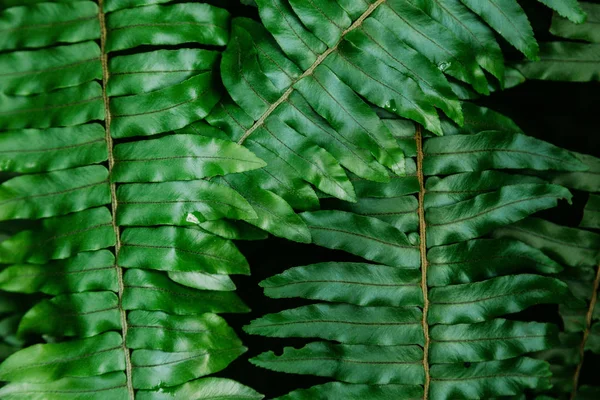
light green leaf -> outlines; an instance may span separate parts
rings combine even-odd
[[[130,269],[124,275],[125,288],[123,299],[123,307],[128,310],[163,311],[167,313],[179,315],[195,315],[208,312],[217,313],[223,312],[238,313],[247,312],[248,308],[243,303],[233,292],[200,291],[176,284],[163,274],[155,271],[146,271],[138,269]]]
[[[98,82],[90,82],[76,87],[60,89],[52,92],[29,96],[11,96],[0,93],[0,129],[44,128],[51,127],[70,126],[84,123],[94,120],[103,120],[105,113],[100,86]]]
[[[10,33],[0,35],[0,50],[6,50],[43,47],[58,43],[73,43],[100,38],[100,27],[97,20],[98,10],[97,4],[91,1],[76,1],[78,2],[50,3],[45,3],[7,8],[0,13],[0,30]],[[21,1],[14,5],[22,5]]]
[[[263,167],[265,163],[244,148],[232,142],[197,135],[180,134],[165,136],[157,139],[119,144],[114,148],[115,163],[112,180],[118,182],[159,182],[173,180],[189,180],[250,170]]]
[[[38,219],[71,213],[102,205],[110,202],[110,193],[108,181],[108,172],[104,166],[90,166],[35,175],[18,176],[0,184],[0,220],[19,219]]]
[[[38,383],[20,382],[10,383],[0,389],[0,395],[3,399],[12,400],[61,400],[67,398],[74,400],[104,400],[108,398],[112,400],[128,400],[128,395],[126,385],[126,378],[124,373],[120,372],[113,372],[97,376],[93,376],[84,378],[77,378],[67,377],[50,382]]]
[[[228,241],[217,236],[211,235],[192,228],[170,227],[165,226],[152,228],[126,228],[121,235],[121,247],[118,259],[119,266],[126,268],[138,268],[171,271],[192,272],[199,270],[210,273],[225,274],[249,274],[249,268],[248,263],[232,242]]]
[[[109,62],[110,78],[107,87],[107,95],[114,96],[131,95],[150,92],[163,89],[180,83],[194,76],[208,72],[214,69],[218,60],[219,52],[201,49],[188,49],[184,48],[175,50],[160,50],[143,53],[139,53],[111,58]]]
[[[0,171],[26,173],[50,171],[99,163],[107,160],[107,147],[105,141],[105,132],[102,126],[98,124],[85,124],[71,127],[59,128],[50,128],[42,130],[31,129],[3,132],[0,137]]]
[[[212,71],[203,72],[180,83],[159,90],[127,96],[112,98],[110,105],[112,115],[111,128],[111,135],[116,138],[153,135],[181,128],[205,117],[219,100],[221,94],[215,85],[215,81]]]
[[[431,363],[443,363],[474,362],[510,359],[527,353],[550,348],[558,344],[555,339],[557,329],[555,325],[532,322],[513,321],[502,319],[494,319],[489,321],[473,324],[441,325],[432,326],[431,335],[430,359]]]
[[[420,399],[423,395],[423,388],[418,385],[401,385],[393,384],[379,385],[351,384],[339,382],[331,382],[324,384],[314,386],[308,389],[299,389],[277,398],[275,400],[312,400],[321,396],[332,398],[334,396],[342,396],[344,399],[353,400],[367,399],[372,400],[386,400],[391,398],[414,399]]]
[[[41,223],[41,229],[34,231],[30,230],[22,231],[8,239],[0,242],[0,263],[18,263],[22,262],[43,263],[48,260],[69,258],[79,252],[97,250],[114,246],[115,240],[111,214],[105,207],[100,207],[73,214],[45,219]]]
[[[0,91],[8,94],[29,95],[47,92],[57,89],[75,86],[94,80],[102,79],[102,72],[100,60],[100,48],[94,41],[59,46],[30,51],[19,51],[0,54],[0,67],[2,80],[0,82]]]
[[[170,352],[181,352],[196,351],[202,349],[226,349],[230,347],[242,345],[240,341],[233,330],[228,326],[224,319],[214,314],[209,314],[182,316],[171,315],[161,312],[133,311],[128,314],[128,326],[127,347],[134,349],[152,349]]]
[[[24,315],[19,326],[18,335],[23,336],[34,334],[47,335],[57,337],[66,336],[85,337],[94,336],[107,331],[121,330],[121,318],[117,296],[114,292],[106,291],[99,291],[60,295],[48,300],[44,300],[37,304]]]
[[[425,175],[444,174],[491,169],[519,169],[585,171],[587,167],[575,157],[572,153],[553,145],[535,138],[516,133],[511,134],[497,131],[486,131],[473,135],[458,135],[441,138],[431,138],[426,141],[423,149],[425,157],[423,168]]]
[[[131,184],[119,186],[117,193],[118,208],[117,219],[118,224],[122,226],[134,225],[139,226],[166,225],[195,225],[207,221],[218,220],[222,218],[239,219],[256,219],[256,214],[246,200],[240,195],[229,187],[201,180],[196,181],[189,181],[167,182],[151,184]]]
[[[226,10],[206,4],[191,4],[176,4],[168,6],[150,6],[120,10],[108,15],[107,20],[108,35],[107,48],[108,52],[133,48],[142,45],[177,45],[182,43],[191,42],[207,45],[223,46],[227,43],[229,36],[228,26],[229,22],[229,14]],[[157,30],[158,25],[161,29]]]
[[[91,252],[83,252],[65,260],[54,261],[44,265],[38,264],[18,264],[9,266],[0,272],[0,289],[11,292],[30,293],[40,292],[53,295],[75,292],[85,292],[99,290],[106,290],[117,291],[117,273],[113,254],[106,250]]]
[[[232,380],[223,378],[209,378],[211,377],[191,381],[181,385],[169,388],[165,388],[158,391],[150,391],[142,390],[138,391],[136,397],[140,400],[171,400],[175,398],[194,400],[224,399],[239,400],[250,400],[254,399],[259,400],[265,397],[250,388]]]
[[[95,376],[125,369],[122,341],[120,335],[114,332],[109,332],[94,337],[59,343],[37,344],[19,351],[11,356],[0,365],[0,379],[14,382],[49,383],[65,377],[78,378]]]

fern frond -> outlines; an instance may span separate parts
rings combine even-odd
[[[282,311],[259,318],[244,328],[248,333],[277,337],[320,338],[300,349],[286,348],[280,356],[268,351],[251,359],[254,364],[277,371],[324,376],[339,381],[289,393],[280,399],[305,399],[332,396],[347,397],[359,392],[370,398],[488,398],[517,395],[527,389],[549,389],[551,372],[546,362],[525,356],[529,353],[552,348],[558,344],[558,328],[550,324],[509,320],[503,317],[537,304],[552,303],[577,304],[564,281],[543,275],[561,272],[562,266],[536,247],[514,239],[492,239],[489,234],[512,224],[537,211],[554,207],[558,199],[571,197],[568,190],[537,177],[517,174],[533,170],[544,171],[583,170],[587,168],[575,155],[539,140],[511,131],[512,122],[503,127],[504,117],[496,115],[485,123],[503,131],[479,131],[469,123],[465,129],[453,128],[456,135],[423,138],[410,123],[387,121],[388,126],[395,125],[399,145],[407,156],[417,156],[417,160],[407,159],[407,176],[394,178],[389,184],[355,180],[359,201],[353,205],[338,199],[323,200],[325,210],[300,214],[310,228],[314,244],[351,253],[373,263],[324,263],[296,267],[261,282],[266,295],[275,298],[298,297],[325,302]],[[390,200],[408,203],[406,211],[377,214],[372,210],[387,210]],[[491,112],[469,106],[472,115],[485,115]],[[412,213],[417,219],[408,220],[404,213]]]
[[[515,238],[539,249],[552,258],[565,266],[565,270],[559,275],[579,302],[572,304],[561,304],[559,311],[563,321],[564,329],[560,336],[561,344],[557,348],[540,353],[539,357],[550,361],[553,374],[553,388],[551,393],[559,398],[584,399],[598,393],[599,387],[579,386],[579,378],[587,350],[600,355],[598,346],[599,336],[600,317],[597,299],[600,282],[600,235],[580,229],[565,227],[540,219],[528,218],[513,226],[505,227],[495,232],[493,236]]]
[[[262,160],[202,121],[222,96],[216,73],[222,47],[229,41],[229,13],[223,9],[201,3],[155,4],[143,1],[103,0],[32,4],[5,8],[0,14],[0,30],[10,32],[0,40],[2,76],[0,87],[0,171],[18,174],[0,185],[0,220],[37,219],[37,225],[0,242],[0,264],[12,264],[1,271],[0,286],[10,292],[49,294],[26,312],[18,322],[17,337],[42,342],[14,353],[0,365],[0,379],[10,382],[0,390],[0,397],[10,399],[94,398],[101,399],[154,399],[198,391],[196,398],[263,398],[260,394],[233,381],[219,378],[197,379],[221,370],[247,350],[220,314],[249,311],[236,294],[229,274],[249,274],[248,263],[230,239],[258,234],[235,220],[255,221],[258,216],[252,205],[228,185],[203,178],[245,172],[266,166]],[[215,50],[185,48],[186,44],[212,46]]]
[[[527,79],[534,79],[579,82],[596,81],[600,80],[600,35],[597,28],[598,21],[600,17],[600,5],[581,1],[581,15],[587,14],[587,19],[570,14],[566,14],[557,8],[558,13],[553,15],[550,31],[554,35],[570,40],[568,41],[555,41],[540,44],[540,62],[520,62],[514,65]]]

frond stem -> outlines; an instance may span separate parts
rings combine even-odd
[[[363,22],[374,10],[387,0],[378,0],[370,5],[360,17],[346,29],[342,33],[340,37],[334,46],[328,49],[320,55],[317,58],[309,68],[299,77],[292,82],[289,87],[281,96],[278,100],[271,104],[271,105],[265,112],[243,135],[238,141],[237,143],[241,145],[255,130],[259,128],[278,106],[287,100],[294,90],[294,85],[304,78],[313,74],[315,70],[330,54],[336,50],[343,39],[344,39],[345,35],[361,26]]]
[[[579,362],[576,369],[573,379],[573,386],[570,398],[572,400],[576,398],[581,370],[583,365],[585,349],[585,346],[590,332],[592,321],[593,313],[597,300],[597,295],[600,284],[600,264],[597,268],[596,275],[593,286],[593,290],[591,299],[589,307],[586,316],[586,324],[579,350],[580,358]]]
[[[423,365],[425,378],[424,381],[424,392],[423,399],[428,400],[430,381],[430,376],[428,356],[430,342],[428,321],[427,320],[429,304],[428,296],[427,275],[428,260],[426,254],[427,250],[426,231],[426,226],[424,206],[425,187],[424,183],[423,164],[424,153],[423,152],[422,129],[421,125],[417,124],[416,129],[417,163],[417,175],[419,183],[418,211],[419,219],[420,250],[421,262],[421,286],[423,297],[423,302],[422,325],[424,335],[423,356]]]
[[[126,340],[128,328],[126,311],[123,309],[122,300],[124,290],[123,273],[122,269],[118,264],[118,257],[121,246],[121,241],[119,228],[116,222],[117,200],[115,183],[111,182],[110,185],[112,225],[116,240],[115,245],[115,256],[116,260],[115,267],[117,272],[118,284],[118,294],[122,333],[122,347],[125,358],[125,368],[127,389],[130,400],[135,400],[135,394],[132,381],[132,367],[129,350],[126,345]],[[106,27],[105,14],[103,10],[103,0],[98,1],[99,10],[98,19],[99,19],[101,34],[100,38],[102,73],[102,94],[105,110],[105,136],[108,152],[108,168],[110,177],[114,165],[113,142],[110,130],[112,117],[110,107],[109,97],[107,93],[107,85],[109,77],[108,60],[108,56],[105,49],[106,45],[107,31]]]

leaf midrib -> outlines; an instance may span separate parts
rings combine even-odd
[[[115,158],[113,152],[113,143],[110,129],[112,117],[110,107],[109,97],[107,91],[107,87],[109,78],[108,57],[106,49],[107,35],[107,29],[104,11],[104,0],[98,0],[98,18],[101,32],[100,39],[102,74],[102,95],[105,111],[105,133],[108,155],[108,164],[109,176],[111,175],[115,162]],[[115,261],[115,268],[117,272],[118,288],[118,306],[121,322],[121,329],[122,343],[120,347],[124,353],[126,382],[128,396],[130,400],[135,400],[135,393],[133,383],[131,355],[126,343],[128,328],[127,316],[123,304],[124,283],[123,278],[123,269]],[[115,257],[117,260],[121,246],[121,240],[119,227],[116,220],[117,202],[116,183],[110,182],[111,208],[111,223],[115,237]]]
[[[281,95],[279,99],[274,102],[270,106],[263,114],[242,136],[237,143],[241,145],[254,131],[264,124],[266,120],[282,103],[286,101],[294,90],[295,90],[294,85],[301,80],[312,75],[318,66],[322,64],[325,59],[332,53],[337,50],[338,46],[348,33],[361,26],[364,20],[369,16],[382,4],[387,0],[377,0],[375,3],[371,4],[363,14],[349,27],[343,31],[335,45],[331,47],[321,54],[306,71],[292,82],[287,90]]]

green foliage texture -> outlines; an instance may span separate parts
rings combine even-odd
[[[307,305],[262,316],[243,328],[248,334],[310,340],[304,347],[252,355],[251,364],[278,372],[324,376],[330,382],[284,394],[282,400],[343,399],[523,399],[526,392],[540,399],[598,399],[600,389],[578,383],[586,351],[600,353],[600,308],[597,304],[600,254],[600,160],[527,136],[511,119],[470,101],[531,79],[585,82],[600,80],[600,6],[571,0],[538,0],[555,11],[550,30],[557,41],[538,43],[525,13],[516,0],[267,0],[245,1],[259,18],[234,17],[218,2],[151,0],[0,0],[0,232],[0,358],[0,398],[11,400],[143,400],[262,399],[263,395],[233,379],[213,377],[248,350],[222,314],[249,312],[229,275],[250,275],[250,266],[234,242],[263,240],[270,235],[349,253],[361,261],[299,265],[260,282],[267,297],[308,299]],[[590,193],[579,227],[565,227],[532,215],[572,199],[572,191]],[[561,326],[510,316],[540,304],[558,305]],[[525,56],[524,60],[505,62],[499,37]]]

